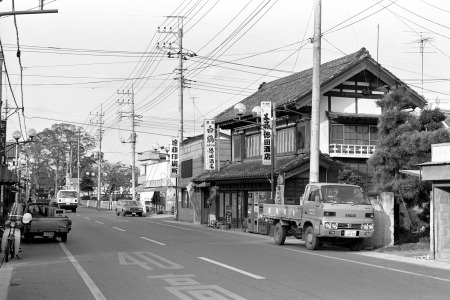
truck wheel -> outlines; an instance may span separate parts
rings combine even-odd
[[[310,250],[316,250],[318,249],[320,244],[320,240],[319,238],[315,236],[313,227],[311,226],[310,226],[306,229],[305,238],[305,244],[307,249]]]
[[[351,251],[358,251],[362,250],[363,246],[363,239],[358,239],[351,241],[349,247]]]
[[[274,231],[274,239],[275,243],[279,245],[283,245],[285,241],[286,237],[286,228],[279,223],[278,222],[275,226]]]
[[[122,212],[122,216],[125,217],[126,216],[126,212]]]
[[[76,208],[73,208],[72,211],[73,212],[75,213],[76,212]]]
[[[62,233],[60,237],[62,242],[64,242],[64,244],[67,240],[67,233]]]

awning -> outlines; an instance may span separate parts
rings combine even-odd
[[[421,170],[399,170],[400,173],[413,176],[420,177],[421,175]]]
[[[136,192],[149,192],[162,191],[166,191],[167,189],[167,187],[166,186],[162,187],[156,187],[146,188],[143,186],[139,186],[136,188]]]

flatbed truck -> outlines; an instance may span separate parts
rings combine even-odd
[[[283,245],[287,236],[292,236],[305,241],[306,248],[310,250],[316,250],[323,244],[335,244],[348,247],[354,251],[362,250],[364,239],[372,238],[374,231],[374,211],[373,207],[360,186],[338,183],[311,183],[306,186],[304,194],[300,199],[299,205],[270,204],[264,204],[263,211],[263,217],[271,222],[274,227],[273,236],[276,244]]]

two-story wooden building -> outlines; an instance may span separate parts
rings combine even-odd
[[[284,187],[284,203],[298,203],[306,185],[309,181],[309,164],[312,82],[312,68],[268,83],[263,83],[256,92],[240,102],[247,107],[247,112],[238,119],[233,106],[215,117],[215,124],[223,130],[230,130],[232,143],[231,163],[223,166],[219,170],[206,172],[192,180],[198,184],[209,184],[215,196],[212,198],[210,210],[220,221],[230,223],[231,227],[241,228],[246,218],[252,215],[256,220],[261,207],[261,203],[274,201],[271,193],[274,189],[271,183],[272,173],[275,181]],[[398,78],[371,58],[367,50],[363,48],[356,52],[321,65],[320,78],[320,168],[319,173],[320,181],[337,182],[338,171],[345,167],[357,171],[366,182],[366,188],[370,189],[374,171],[367,161],[374,152],[379,139],[377,128],[378,118],[382,112],[375,102],[393,87],[405,87],[410,94],[415,107],[423,107],[425,100]],[[261,126],[254,123],[261,122],[250,113],[255,106],[259,106],[262,101],[271,101],[275,108],[276,122],[275,165],[262,165]]]

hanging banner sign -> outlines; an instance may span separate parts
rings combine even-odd
[[[171,169],[170,173],[171,173],[170,177],[179,177],[179,158],[180,160],[179,152],[180,146],[179,142],[179,138],[172,138],[170,141],[170,169]]]
[[[272,102],[268,101],[262,101],[261,104],[262,111],[261,120],[262,125],[261,134],[261,143],[262,143],[261,147],[262,151],[262,165],[271,165],[271,161],[272,147],[273,147],[272,142]]]
[[[5,150],[6,144],[6,120],[1,120],[0,123],[0,162],[2,165],[6,164],[6,154]]]
[[[204,159],[204,166],[205,170],[215,170],[215,136],[214,131],[215,133],[215,121],[211,119],[205,119],[204,122],[204,154],[205,152]]]

